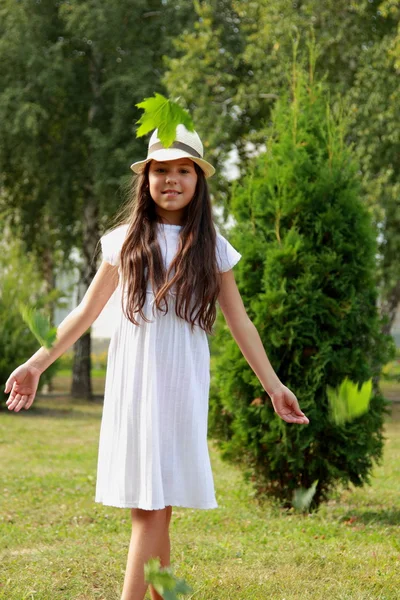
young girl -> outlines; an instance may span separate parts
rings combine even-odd
[[[17,412],[32,405],[41,373],[82,335],[99,315],[112,294],[118,294],[120,311],[109,348],[104,403],[99,446],[96,501],[111,506],[131,509],[132,532],[121,600],[143,600],[147,586],[144,580],[144,563],[152,557],[159,557],[163,567],[170,564],[169,525],[173,506],[209,509],[217,507],[207,444],[207,430],[210,356],[207,337],[215,320],[217,300],[231,331],[243,354],[269,396],[278,415],[287,422],[305,424],[309,421],[300,409],[295,395],[282,384],[271,366],[255,327],[248,317],[236,285],[232,269],[241,256],[224,237],[216,231],[206,179],[216,171],[203,157],[203,146],[198,134],[178,125],[174,144],[168,148],[163,147],[155,131],[150,139],[147,158],[130,166],[138,176],[134,182],[132,197],[122,212],[122,224],[101,238],[103,262],[81,302],[58,327],[56,342],[50,351],[43,347],[9,376],[5,391],[10,393],[8,408]],[[151,586],[151,598],[155,600],[161,598]]]

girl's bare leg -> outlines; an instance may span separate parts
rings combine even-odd
[[[160,559],[160,563],[162,567],[169,566],[170,564],[170,545],[169,526],[171,518],[172,510],[172,506],[167,506],[165,510],[166,510],[166,534],[163,541],[163,545],[161,551],[159,555]],[[151,600],[162,600],[162,598],[155,590],[151,584],[149,587],[151,598]]]
[[[131,509],[132,523],[132,532],[128,554],[126,570],[121,600],[143,600],[148,586],[145,582],[144,577],[144,565],[151,557],[159,557],[162,565],[164,560],[169,562],[169,535],[168,530],[170,515],[170,506],[160,510],[153,510]],[[160,595],[152,596],[153,600],[162,600]],[[153,590],[151,590],[152,595],[157,593]]]

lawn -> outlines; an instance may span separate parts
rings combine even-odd
[[[400,586],[400,405],[396,404],[386,424],[387,441],[383,465],[376,467],[371,487],[340,491],[317,514],[303,516],[283,511],[271,502],[261,506],[255,501],[250,484],[243,482],[240,470],[222,462],[211,439],[209,445],[219,508],[214,510],[173,509],[171,532],[173,569],[179,577],[184,577],[194,590],[193,600],[281,600],[322,599],[327,600],[398,599]],[[0,413],[0,476],[1,480],[0,533],[0,598],[8,600],[119,600],[130,534],[129,510],[106,507],[94,502],[98,435],[102,408],[101,400],[90,403],[61,396],[48,398],[38,397],[30,411],[17,414],[5,411]],[[54,389],[60,390],[66,382],[59,379]],[[96,391],[101,390],[103,381],[96,381]]]

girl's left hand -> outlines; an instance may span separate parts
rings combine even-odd
[[[289,423],[308,424],[309,420],[299,407],[298,401],[294,393],[282,384],[279,387],[268,393],[271,398],[275,412],[285,421]]]

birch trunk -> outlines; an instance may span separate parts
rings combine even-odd
[[[99,214],[97,200],[94,196],[90,181],[87,186],[87,197],[83,211],[83,262],[80,279],[78,303],[80,302],[96,273],[96,264],[93,260],[95,248],[99,235]],[[71,393],[72,397],[81,397],[89,400],[93,399],[91,376],[91,333],[90,328],[74,345],[73,375]],[[101,75],[102,57],[95,46],[93,46],[88,66],[89,70],[89,78],[92,95],[92,101],[88,113],[88,126],[93,126],[101,111]]]
[[[84,294],[88,288],[96,273],[97,268],[96,263],[93,259],[96,246],[99,234],[98,219],[98,207],[94,198],[88,200],[84,209],[83,238],[83,264],[81,269],[78,296],[78,303],[81,301]],[[93,397],[91,379],[91,331],[90,329],[80,337],[74,345],[74,352],[73,371],[71,393],[72,397],[80,397],[91,400]]]

